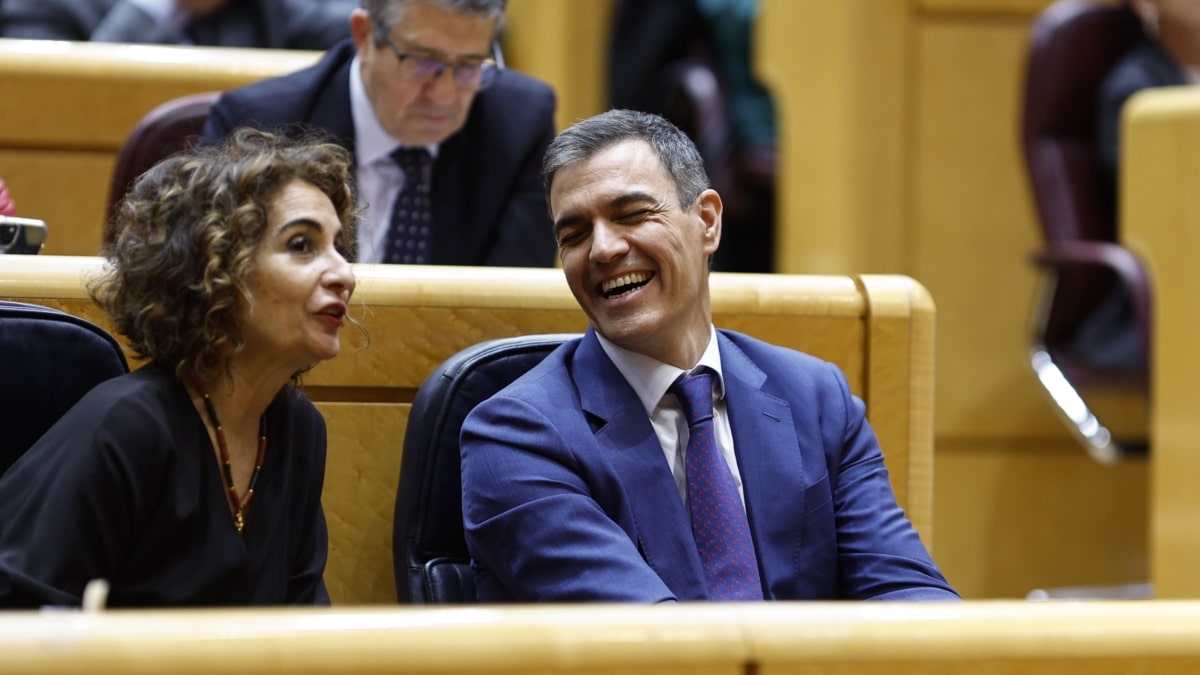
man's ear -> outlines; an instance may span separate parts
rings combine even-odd
[[[373,42],[373,38],[372,21],[368,13],[365,9],[359,7],[352,10],[349,17],[350,32],[355,44],[357,51],[361,55],[366,47]]]
[[[697,199],[697,205],[698,215],[704,227],[705,250],[710,256],[718,249],[722,232],[722,220],[723,204],[719,193],[710,188],[702,192]]]

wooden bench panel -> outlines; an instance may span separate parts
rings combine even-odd
[[[395,603],[392,557],[392,517],[404,431],[412,399],[423,380],[440,363],[462,348],[487,339],[535,333],[580,332],[588,325],[558,270],[357,265],[358,286],[350,311],[369,333],[369,340],[352,326],[343,331],[343,353],[305,375],[302,386],[328,420],[329,446],[324,501],[330,532],[330,555],[326,579],[335,604]],[[932,381],[934,304],[926,291],[906,276],[825,276],[716,274],[711,278],[715,324],[810,353],[838,364],[847,375],[853,391],[867,402],[869,418],[883,446],[896,494],[928,546],[932,544]],[[111,324],[86,296],[86,282],[103,265],[100,258],[63,256],[9,256],[0,258],[0,298],[39,303],[63,309],[109,328]]]
[[[116,154],[130,131],[147,112],[165,101],[191,93],[229,89],[267,77],[297,70],[316,61],[321,53],[312,51],[197,47],[0,39],[0,80],[4,87],[4,105],[0,105],[0,169],[22,216],[46,220],[49,231],[44,253],[62,255],[94,255],[100,247],[108,202],[108,187]]]
[[[440,608],[113,611],[108,613],[54,612],[12,612],[0,615],[0,650],[5,655],[5,675],[55,673],[212,675],[225,672],[272,674],[476,673],[734,675],[886,675],[1023,674],[1030,675],[1155,673],[1164,675],[1198,672],[1200,658],[1200,602],[1112,602],[1079,603],[698,603],[652,606],[615,605]]]
[[[1120,216],[1120,238],[1146,263],[1151,282],[1152,312],[1150,442],[1150,544],[1151,578],[1158,598],[1192,598],[1200,596],[1200,529],[1200,495],[1194,481],[1200,474],[1200,454],[1197,450],[1200,427],[1195,389],[1200,372],[1200,354],[1195,345],[1200,322],[1196,301],[1200,294],[1200,196],[1195,188],[1200,180],[1200,89],[1184,87],[1143,91],[1132,98],[1123,114]]]

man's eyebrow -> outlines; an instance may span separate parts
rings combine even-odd
[[[652,202],[656,203],[659,200],[653,195],[640,191],[636,191],[622,194],[608,203],[610,208],[621,208],[633,203],[646,202]]]

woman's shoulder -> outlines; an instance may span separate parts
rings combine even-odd
[[[94,438],[104,437],[111,440],[137,438],[157,438],[174,433],[180,426],[181,417],[194,413],[186,391],[181,384],[169,371],[154,365],[146,365],[130,373],[112,378],[97,385],[63,416],[55,426],[65,427],[77,434],[90,429]]]

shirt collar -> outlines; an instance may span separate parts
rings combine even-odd
[[[652,415],[654,410],[660,403],[670,387],[686,371],[644,355],[620,347],[605,338],[597,332],[596,336],[602,348],[635,392],[648,416]],[[710,339],[698,362],[691,370],[704,366],[710,368],[716,375],[714,385],[715,400],[721,400],[724,395],[723,373],[715,327],[710,325]]]

